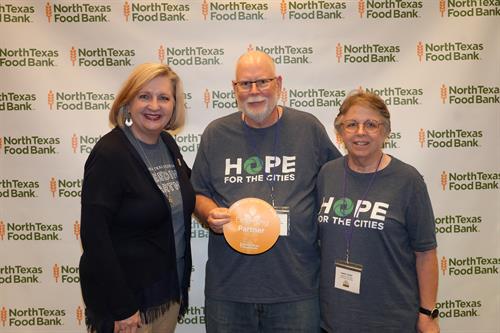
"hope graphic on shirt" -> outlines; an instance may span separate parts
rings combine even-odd
[[[295,176],[296,156],[270,156],[266,155],[263,160],[257,156],[251,156],[245,160],[242,158],[231,159],[229,158],[225,159],[224,183],[248,183],[268,181],[277,182],[295,181]]]
[[[357,200],[356,204],[349,198],[342,198],[335,200],[335,197],[323,197],[322,203],[317,217],[318,223],[328,223],[350,227],[351,225],[358,228],[365,228],[383,230],[386,216],[389,206],[389,204],[382,202],[372,202],[365,200]]]

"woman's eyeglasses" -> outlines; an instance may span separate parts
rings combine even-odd
[[[360,126],[368,133],[373,134],[378,132],[380,127],[384,123],[374,120],[366,120],[365,122],[361,123],[358,122],[354,120],[350,120],[341,123],[342,127],[346,132],[350,133],[354,133],[358,131],[360,127]]]

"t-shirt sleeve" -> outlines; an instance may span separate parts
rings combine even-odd
[[[408,233],[410,238],[410,243],[414,251],[421,252],[433,249],[437,247],[435,231],[435,226],[434,215],[429,195],[424,181],[421,175],[419,173],[413,181],[413,186],[410,197],[408,207],[406,211],[405,218],[407,222]]]
[[[318,173],[318,175],[316,181],[315,202],[316,202],[315,213],[319,213],[320,209],[320,205],[322,204],[322,193],[324,192],[325,176],[326,176],[328,172],[326,169],[326,165],[323,165]]]
[[[337,158],[342,156],[339,151],[332,142],[324,126],[318,120],[317,123],[318,143],[318,147],[320,147],[320,151],[321,165],[322,165],[329,161]]]
[[[196,193],[206,196],[210,198],[213,196],[213,189],[210,180],[210,171],[209,164],[207,156],[209,152],[208,142],[210,141],[209,137],[208,128],[202,136],[200,144],[193,166],[191,175],[191,179],[192,185]]]

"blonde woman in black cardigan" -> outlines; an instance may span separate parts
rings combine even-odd
[[[81,224],[81,235],[83,251],[80,262],[80,280],[83,298],[86,306],[86,321],[89,332],[110,333],[174,332],[177,318],[185,313],[188,303],[188,292],[191,269],[190,228],[195,196],[189,180],[190,172],[173,137],[166,130],[174,130],[182,124],[184,117],[184,93],[180,79],[166,64],[143,64],[135,68],[118,93],[110,112],[110,121],[115,127],[96,144],[85,165],[82,193]]]

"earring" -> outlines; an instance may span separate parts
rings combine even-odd
[[[124,122],[127,127],[131,127],[133,123],[133,120],[132,120],[130,112],[127,111],[126,113],[125,120]]]

